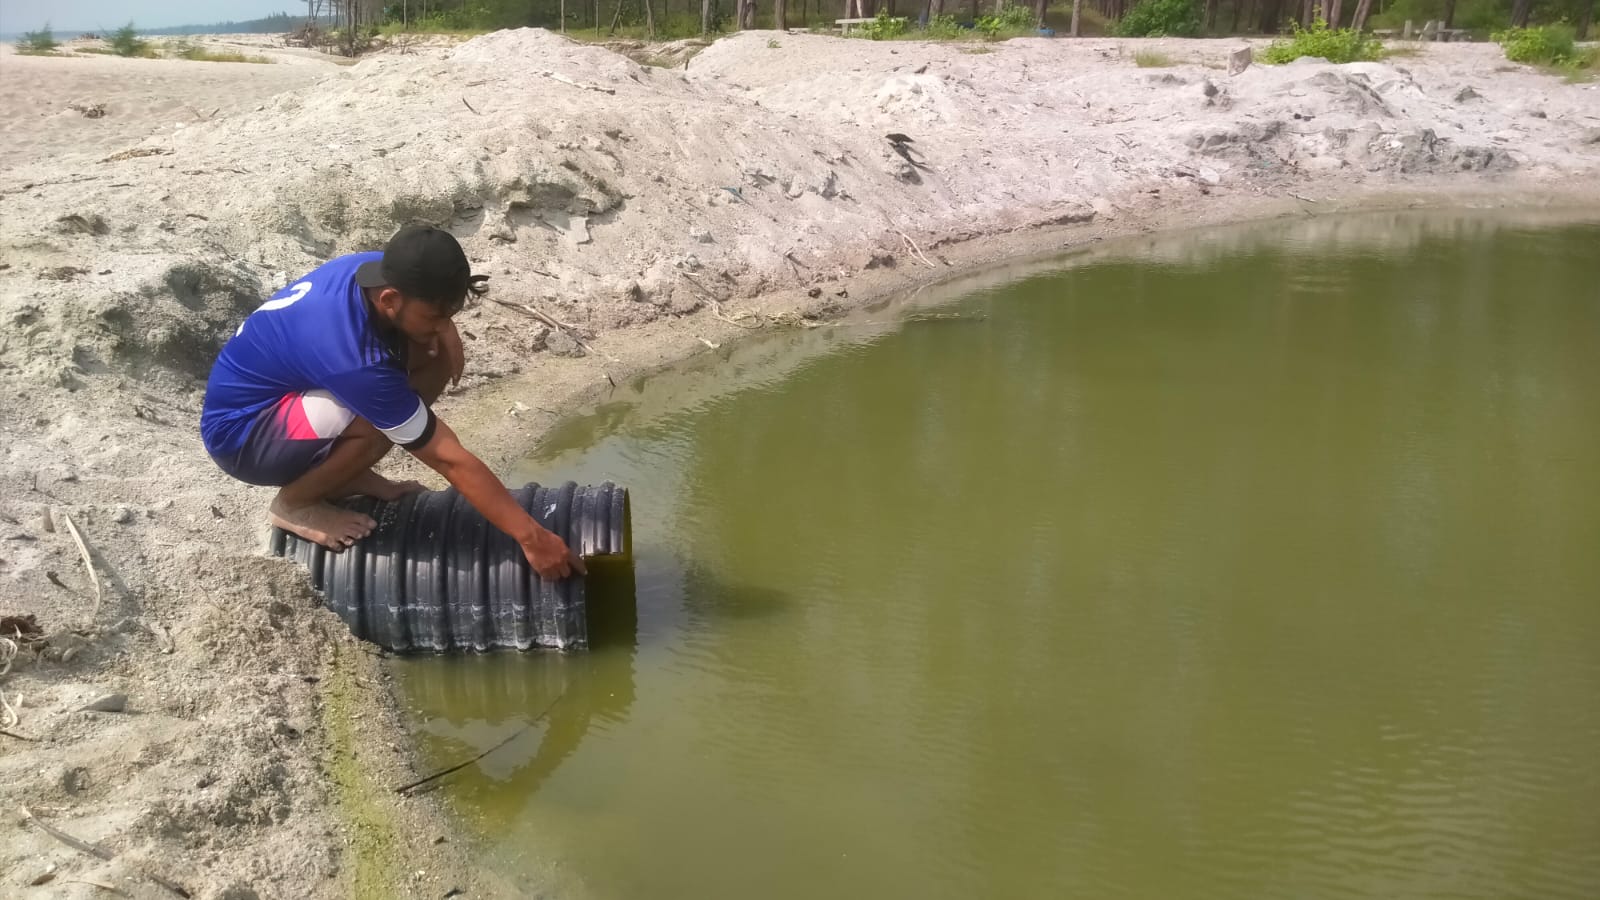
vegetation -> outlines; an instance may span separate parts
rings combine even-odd
[[[1202,23],[1201,18],[1202,12],[1199,0],[1140,0],[1118,23],[1116,30],[1119,35],[1132,37],[1195,36],[1201,32]]]
[[[1576,46],[1574,28],[1564,24],[1535,28],[1513,28],[1493,34],[1493,40],[1503,47],[1506,57],[1511,61],[1550,68],[1566,74],[1568,81],[1579,82],[1591,80],[1593,70],[1600,69],[1600,47],[1580,48]]]
[[[1021,6],[1012,5],[1004,8],[994,15],[981,16],[976,20],[975,29],[985,36],[992,39],[1036,32],[1037,26],[1037,18],[1034,10]]]
[[[1535,28],[1511,28],[1494,34],[1492,39],[1504,49],[1506,58],[1514,62],[1551,66],[1567,64],[1577,61],[1578,55],[1575,45],[1575,31],[1565,24]]]
[[[1310,28],[1302,28],[1296,24],[1291,39],[1274,41],[1262,54],[1263,62],[1274,64],[1287,63],[1302,57],[1322,58],[1334,63],[1345,63],[1380,59],[1384,53],[1381,43],[1351,28],[1332,29],[1319,17]]]
[[[143,30],[143,35],[236,32],[297,32],[309,22],[319,37],[336,34],[340,51],[357,52],[365,39],[411,32],[474,35],[508,27],[546,27],[582,39],[634,38],[671,40],[702,34],[702,0],[311,0],[299,14],[281,14],[256,20]],[[1208,34],[1283,33],[1299,21],[1312,28],[1301,0],[1080,0],[1082,35],[1185,36]],[[1400,28],[1407,19],[1419,27],[1429,19],[1476,32],[1482,38],[1509,28],[1561,22],[1570,23],[1576,41],[1585,40],[1597,10],[1595,0],[1320,0],[1312,5],[1328,19],[1330,34],[1346,29]],[[1067,0],[1041,0],[996,11],[992,0],[970,5],[959,0],[868,0],[888,20],[903,16],[905,23],[889,24],[876,20],[854,33],[879,39],[954,40],[1032,35],[1040,25],[1068,34],[1073,4]],[[846,15],[845,0],[753,0],[712,0],[705,29],[717,33],[745,28],[801,27],[828,33],[834,20]],[[19,41],[19,52],[48,53],[55,49],[48,27]],[[916,22],[925,11],[929,22],[921,28]]]
[[[1036,34],[1036,14],[1032,7],[1009,5],[992,14],[980,16],[970,23],[962,23],[954,15],[940,14],[933,17],[926,26],[914,31],[905,16],[890,16],[886,6],[880,9],[875,18],[850,34],[873,40],[958,40],[979,39],[994,40]]]
[[[922,36],[926,39],[933,40],[952,40],[962,38],[968,33],[967,29],[962,28],[953,15],[944,14],[932,17],[922,32]]]
[[[145,56],[149,55],[150,47],[149,42],[140,39],[132,21],[116,31],[106,40],[111,51],[120,56],[126,57]]]
[[[1141,68],[1168,67],[1175,65],[1174,61],[1165,54],[1155,51],[1137,51],[1134,57],[1136,66]]]
[[[886,7],[882,8],[872,20],[860,26],[861,35],[871,40],[889,40],[899,37],[907,31],[907,20],[903,17],[890,16]]]
[[[59,44],[54,38],[49,24],[47,23],[39,32],[25,32],[16,45],[17,53],[24,55],[49,55],[55,52]]]
[[[1393,3],[1381,3],[1381,12],[1374,12],[1368,24],[1373,28],[1400,30],[1408,19],[1418,29],[1428,20],[1449,21],[1448,27],[1467,29],[1486,37],[1490,31],[1505,27],[1512,19],[1512,2],[1499,0],[1456,0],[1452,5],[1439,0],[1393,0]],[[1552,13],[1551,18],[1556,18],[1560,13]]]
[[[213,50],[183,42],[176,42],[172,48],[175,56],[182,59],[194,61],[263,64],[269,64],[274,61],[268,57],[248,55],[235,50]]]
[[[293,31],[305,24],[308,18],[303,11],[299,14],[279,13],[252,20],[190,25],[156,29],[144,29],[143,34],[150,36],[176,36],[200,34],[279,34]],[[335,23],[330,16],[319,16],[316,23],[324,28]]]

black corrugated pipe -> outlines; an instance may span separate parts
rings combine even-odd
[[[361,496],[340,504],[371,516],[378,524],[371,535],[339,554],[276,528],[271,531],[271,552],[304,564],[332,610],[346,622],[356,636],[395,651],[481,651],[504,648],[587,649],[590,636],[584,576],[548,583],[533,572],[516,542],[491,525],[454,490],[418,493],[390,503]],[[532,483],[511,492],[523,508],[595,566],[632,566],[628,491],[609,482],[591,487],[570,482],[550,489]]]

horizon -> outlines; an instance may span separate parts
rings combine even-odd
[[[104,33],[132,22],[139,31],[199,27],[252,21],[279,14],[304,14],[305,4],[296,0],[233,0],[229,2],[185,2],[105,3],[88,0],[62,2],[58,0],[13,0],[0,9],[0,39],[9,39],[48,27],[58,39],[71,38],[83,33]]]

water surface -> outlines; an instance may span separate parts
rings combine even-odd
[[[590,653],[408,661],[399,667],[426,753],[441,764],[467,757],[536,720],[537,725],[446,788],[492,866],[560,896],[609,898],[810,897],[1600,897],[1600,224],[1531,228],[1465,215],[1363,217],[1151,240],[1021,274],[988,275],[957,302],[914,313],[900,326],[889,312],[724,351],[603,405],[552,434],[518,479],[618,480],[634,491],[638,618],[611,616],[610,638]]]

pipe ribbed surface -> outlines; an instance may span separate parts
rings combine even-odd
[[[330,608],[344,620],[356,636],[395,651],[459,652],[511,648],[587,649],[590,640],[584,577],[578,576],[547,583],[531,570],[518,544],[486,520],[453,489],[412,495],[391,503],[360,496],[339,505],[370,515],[378,524],[370,536],[338,554],[275,527],[271,532],[271,552],[304,564]],[[531,483],[510,493],[524,509],[586,558],[629,555],[631,549],[628,491],[609,482],[589,487],[569,482],[552,488]]]

